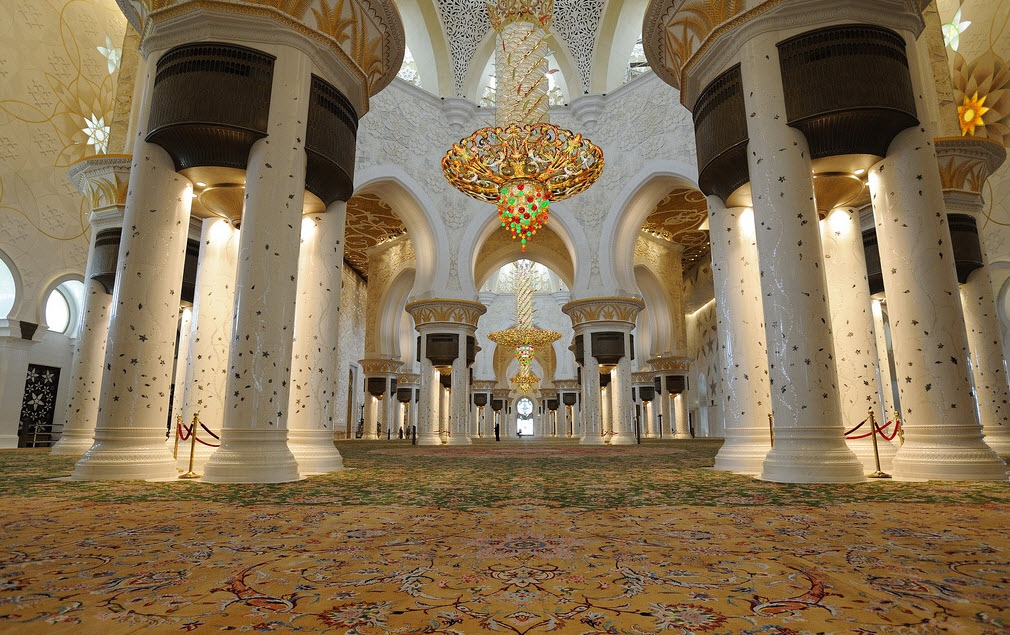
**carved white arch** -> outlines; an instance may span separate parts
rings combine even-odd
[[[595,50],[590,83],[590,93],[608,93],[623,85],[631,52],[641,35],[645,12],[650,0],[625,0],[621,2],[610,2],[605,9],[601,22]]]
[[[438,207],[424,189],[402,169],[394,165],[384,164],[360,170],[355,176],[356,185],[355,194],[372,193],[382,198],[401,219],[414,246],[416,267],[414,293],[420,296],[446,287],[449,276],[449,260],[450,248],[445,227],[440,216],[436,211]]]
[[[589,288],[589,247],[582,227],[562,202],[551,202],[550,207],[550,215],[548,226],[561,240],[567,249],[573,275],[571,280],[565,279],[561,269],[556,268],[548,258],[535,256],[536,237],[533,238],[528,249],[531,259],[540,262],[560,275],[570,290]],[[501,222],[493,208],[489,206],[487,216],[474,217],[466,227],[460,245],[458,272],[461,286],[464,292],[477,293],[479,283],[485,282],[475,280],[476,267],[481,250],[493,232],[501,226]],[[499,266],[522,257],[517,243],[514,258],[504,260]]]
[[[83,276],[79,271],[68,268],[51,276],[39,295],[35,299],[34,313],[35,317],[34,322],[39,323],[39,328],[44,331],[48,329],[48,325],[45,320],[45,309],[50,293],[56,291],[57,287],[65,282],[72,281],[85,282]],[[67,329],[68,333],[75,333],[83,312],[83,305],[73,305],[71,298],[67,298],[67,302],[70,309],[70,319]]]
[[[602,241],[599,256],[600,272],[604,288],[612,290],[618,294],[637,295],[633,268],[635,243],[643,223],[656,206],[671,190],[679,188],[697,188],[697,168],[681,161],[669,160],[651,160],[644,163],[641,170],[627,182],[625,186],[615,198],[602,226],[602,237],[613,237],[608,247],[607,241]]]
[[[407,46],[415,60],[422,88],[436,95],[452,95],[455,91],[449,48],[437,9],[431,1],[419,2],[415,0],[397,0],[396,5],[402,19]]]
[[[657,273],[642,265],[637,265],[634,269],[635,281],[645,303],[649,315],[648,324],[650,333],[649,337],[651,348],[643,352],[650,356],[673,350],[674,330],[674,324],[672,303],[665,286],[658,277]]]
[[[13,304],[8,314],[0,315],[0,320],[11,319],[16,319],[20,314],[24,300],[24,295],[23,284],[20,272],[13,259],[8,256],[3,250],[0,250],[0,260],[6,265],[10,272],[14,283],[14,299]]]
[[[377,319],[374,326],[378,331],[376,338],[377,352],[380,356],[397,358],[401,358],[401,329],[403,325],[402,317],[405,313],[404,309],[415,283],[415,271],[413,263],[404,263],[384,291],[380,301]]]

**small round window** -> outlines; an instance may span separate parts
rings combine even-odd
[[[61,284],[50,292],[46,302],[45,313],[46,323],[50,331],[66,334],[71,337],[76,336],[78,317],[83,304],[84,284],[79,281],[71,280]]]

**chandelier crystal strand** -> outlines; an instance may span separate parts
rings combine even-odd
[[[498,0],[487,6],[490,21],[497,34],[496,63],[496,126],[478,130],[452,147],[442,161],[443,170],[450,183],[462,192],[479,200],[497,203],[501,224],[521,243],[523,251],[536,232],[547,224],[549,201],[568,198],[590,187],[599,177],[603,168],[603,152],[581,135],[548,123],[547,40],[553,12],[553,0]]]

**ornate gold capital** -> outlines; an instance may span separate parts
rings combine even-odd
[[[420,386],[420,374],[416,373],[398,373],[396,378],[398,387],[406,388],[411,387],[416,387]]]
[[[634,325],[636,315],[646,307],[643,302],[634,298],[610,297],[599,297],[572,301],[562,306],[562,311],[570,317],[574,326],[594,322],[625,322]]]
[[[455,299],[426,299],[408,303],[404,309],[413,317],[415,326],[440,323],[464,325],[476,328],[478,320],[488,310],[482,303]]]
[[[92,212],[125,205],[131,167],[132,155],[111,154],[87,157],[68,167],[67,178],[85,198]]]
[[[654,375],[660,372],[673,371],[685,373],[689,370],[693,359],[685,357],[657,357],[648,360],[648,362],[656,372],[652,373]]]
[[[556,380],[553,383],[556,388],[560,391],[569,392],[577,391],[581,390],[581,386],[578,380],[572,379]]]
[[[472,384],[472,390],[475,391],[482,392],[493,391],[497,385],[497,381],[493,380],[475,380]]]
[[[394,375],[398,375],[398,371],[403,363],[400,359],[382,358],[374,358],[372,359],[363,359],[358,362],[361,367],[363,373],[367,376]]]
[[[654,383],[655,371],[639,371],[632,373],[632,383],[636,385],[643,384],[653,385]]]
[[[512,389],[502,389],[493,389],[492,394],[493,398],[498,399],[508,400],[511,390]]]
[[[1001,166],[1006,158],[1006,150],[1001,144],[985,138],[959,136],[961,137],[944,137],[935,139],[935,147],[942,185],[945,192],[954,191],[981,196],[987,178]]]

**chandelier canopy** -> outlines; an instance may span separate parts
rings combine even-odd
[[[490,20],[498,36],[500,46],[496,48],[496,126],[482,128],[453,145],[442,161],[442,168],[448,181],[463,193],[479,200],[497,203],[501,223],[524,248],[534,234],[547,223],[549,202],[567,198],[585,190],[599,178],[604,165],[602,150],[580,134],[547,123],[547,30],[552,20],[553,0],[499,0],[487,6]]]

